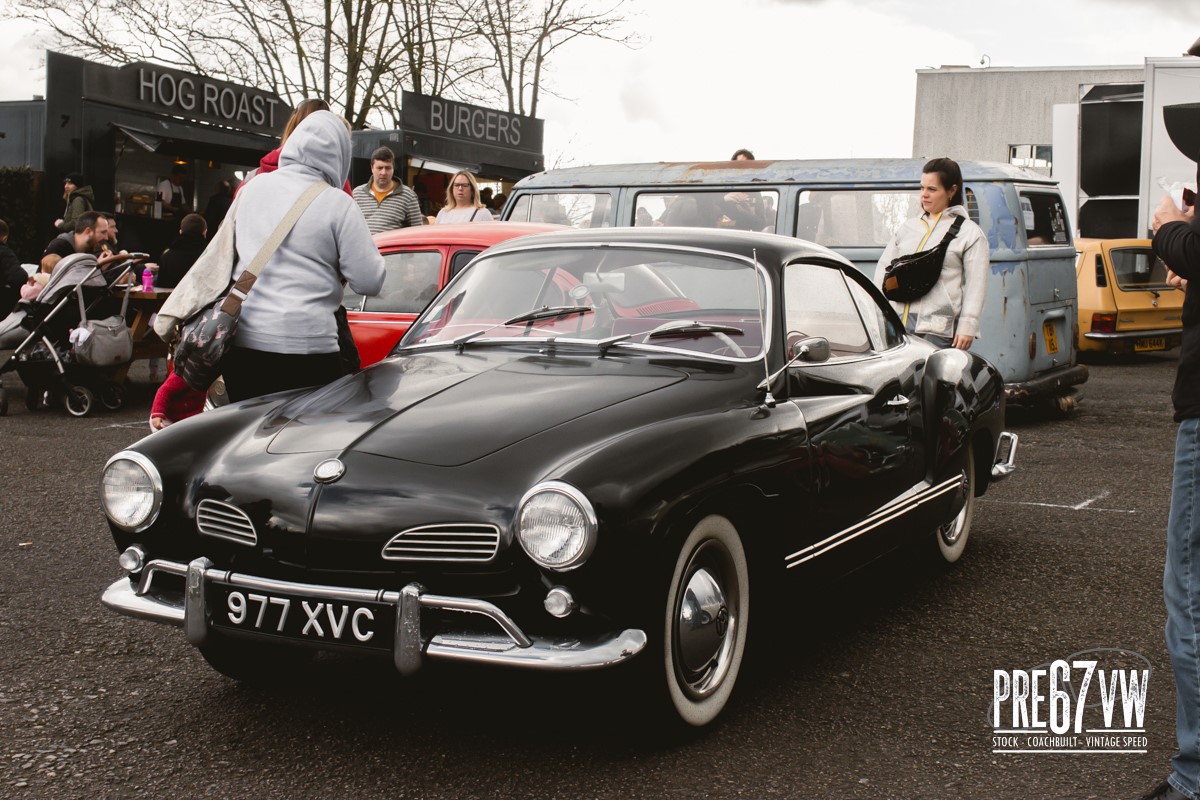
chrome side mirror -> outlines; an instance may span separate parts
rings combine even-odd
[[[787,340],[789,359],[788,366],[798,362],[820,363],[829,360],[831,356],[831,350],[828,340],[823,337],[806,337],[802,334],[796,333],[789,333]]]

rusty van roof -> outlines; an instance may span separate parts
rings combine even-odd
[[[630,186],[780,183],[827,184],[889,184],[912,186],[918,185],[922,167],[929,159],[840,159],[836,160],[780,160],[636,163],[600,165],[549,170],[528,176],[517,183],[514,189],[579,188]],[[1056,185],[1057,180],[1030,170],[1001,163],[962,161],[960,165],[965,181],[1007,181],[1031,184]]]

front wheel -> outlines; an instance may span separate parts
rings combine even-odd
[[[975,465],[972,445],[968,442],[965,455],[965,463],[962,469],[963,488],[959,491],[966,493],[962,509],[951,519],[942,524],[935,532],[935,559],[944,564],[952,564],[960,558],[965,550],[972,526],[974,512],[976,484],[975,473]]]
[[[723,710],[735,685],[744,655],[750,610],[749,573],[745,551],[737,531],[728,519],[714,514],[700,520],[683,543],[673,565],[665,609],[662,645],[662,655],[669,698],[676,714],[689,725],[699,728],[712,722]]]
[[[81,417],[85,416],[91,411],[94,401],[94,395],[89,388],[82,386],[70,386],[63,398],[64,407],[72,416]]]

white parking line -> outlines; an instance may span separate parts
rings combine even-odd
[[[1092,504],[1108,496],[1110,492],[1105,490],[1097,496],[1073,505],[1063,504],[1044,503],[1025,501],[1009,501],[986,498],[980,498],[980,502],[1000,504],[1032,506],[1051,508],[1058,508],[1076,511],[1081,510],[1114,513],[1137,514],[1136,510],[1093,507]]]

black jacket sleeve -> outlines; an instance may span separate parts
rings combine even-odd
[[[1160,228],[1153,238],[1153,250],[1173,272],[1190,281],[1200,281],[1200,216],[1186,223],[1181,221],[1167,223]]]
[[[0,245],[0,285],[12,287],[19,287],[25,283],[28,277],[14,251],[6,246]]]

